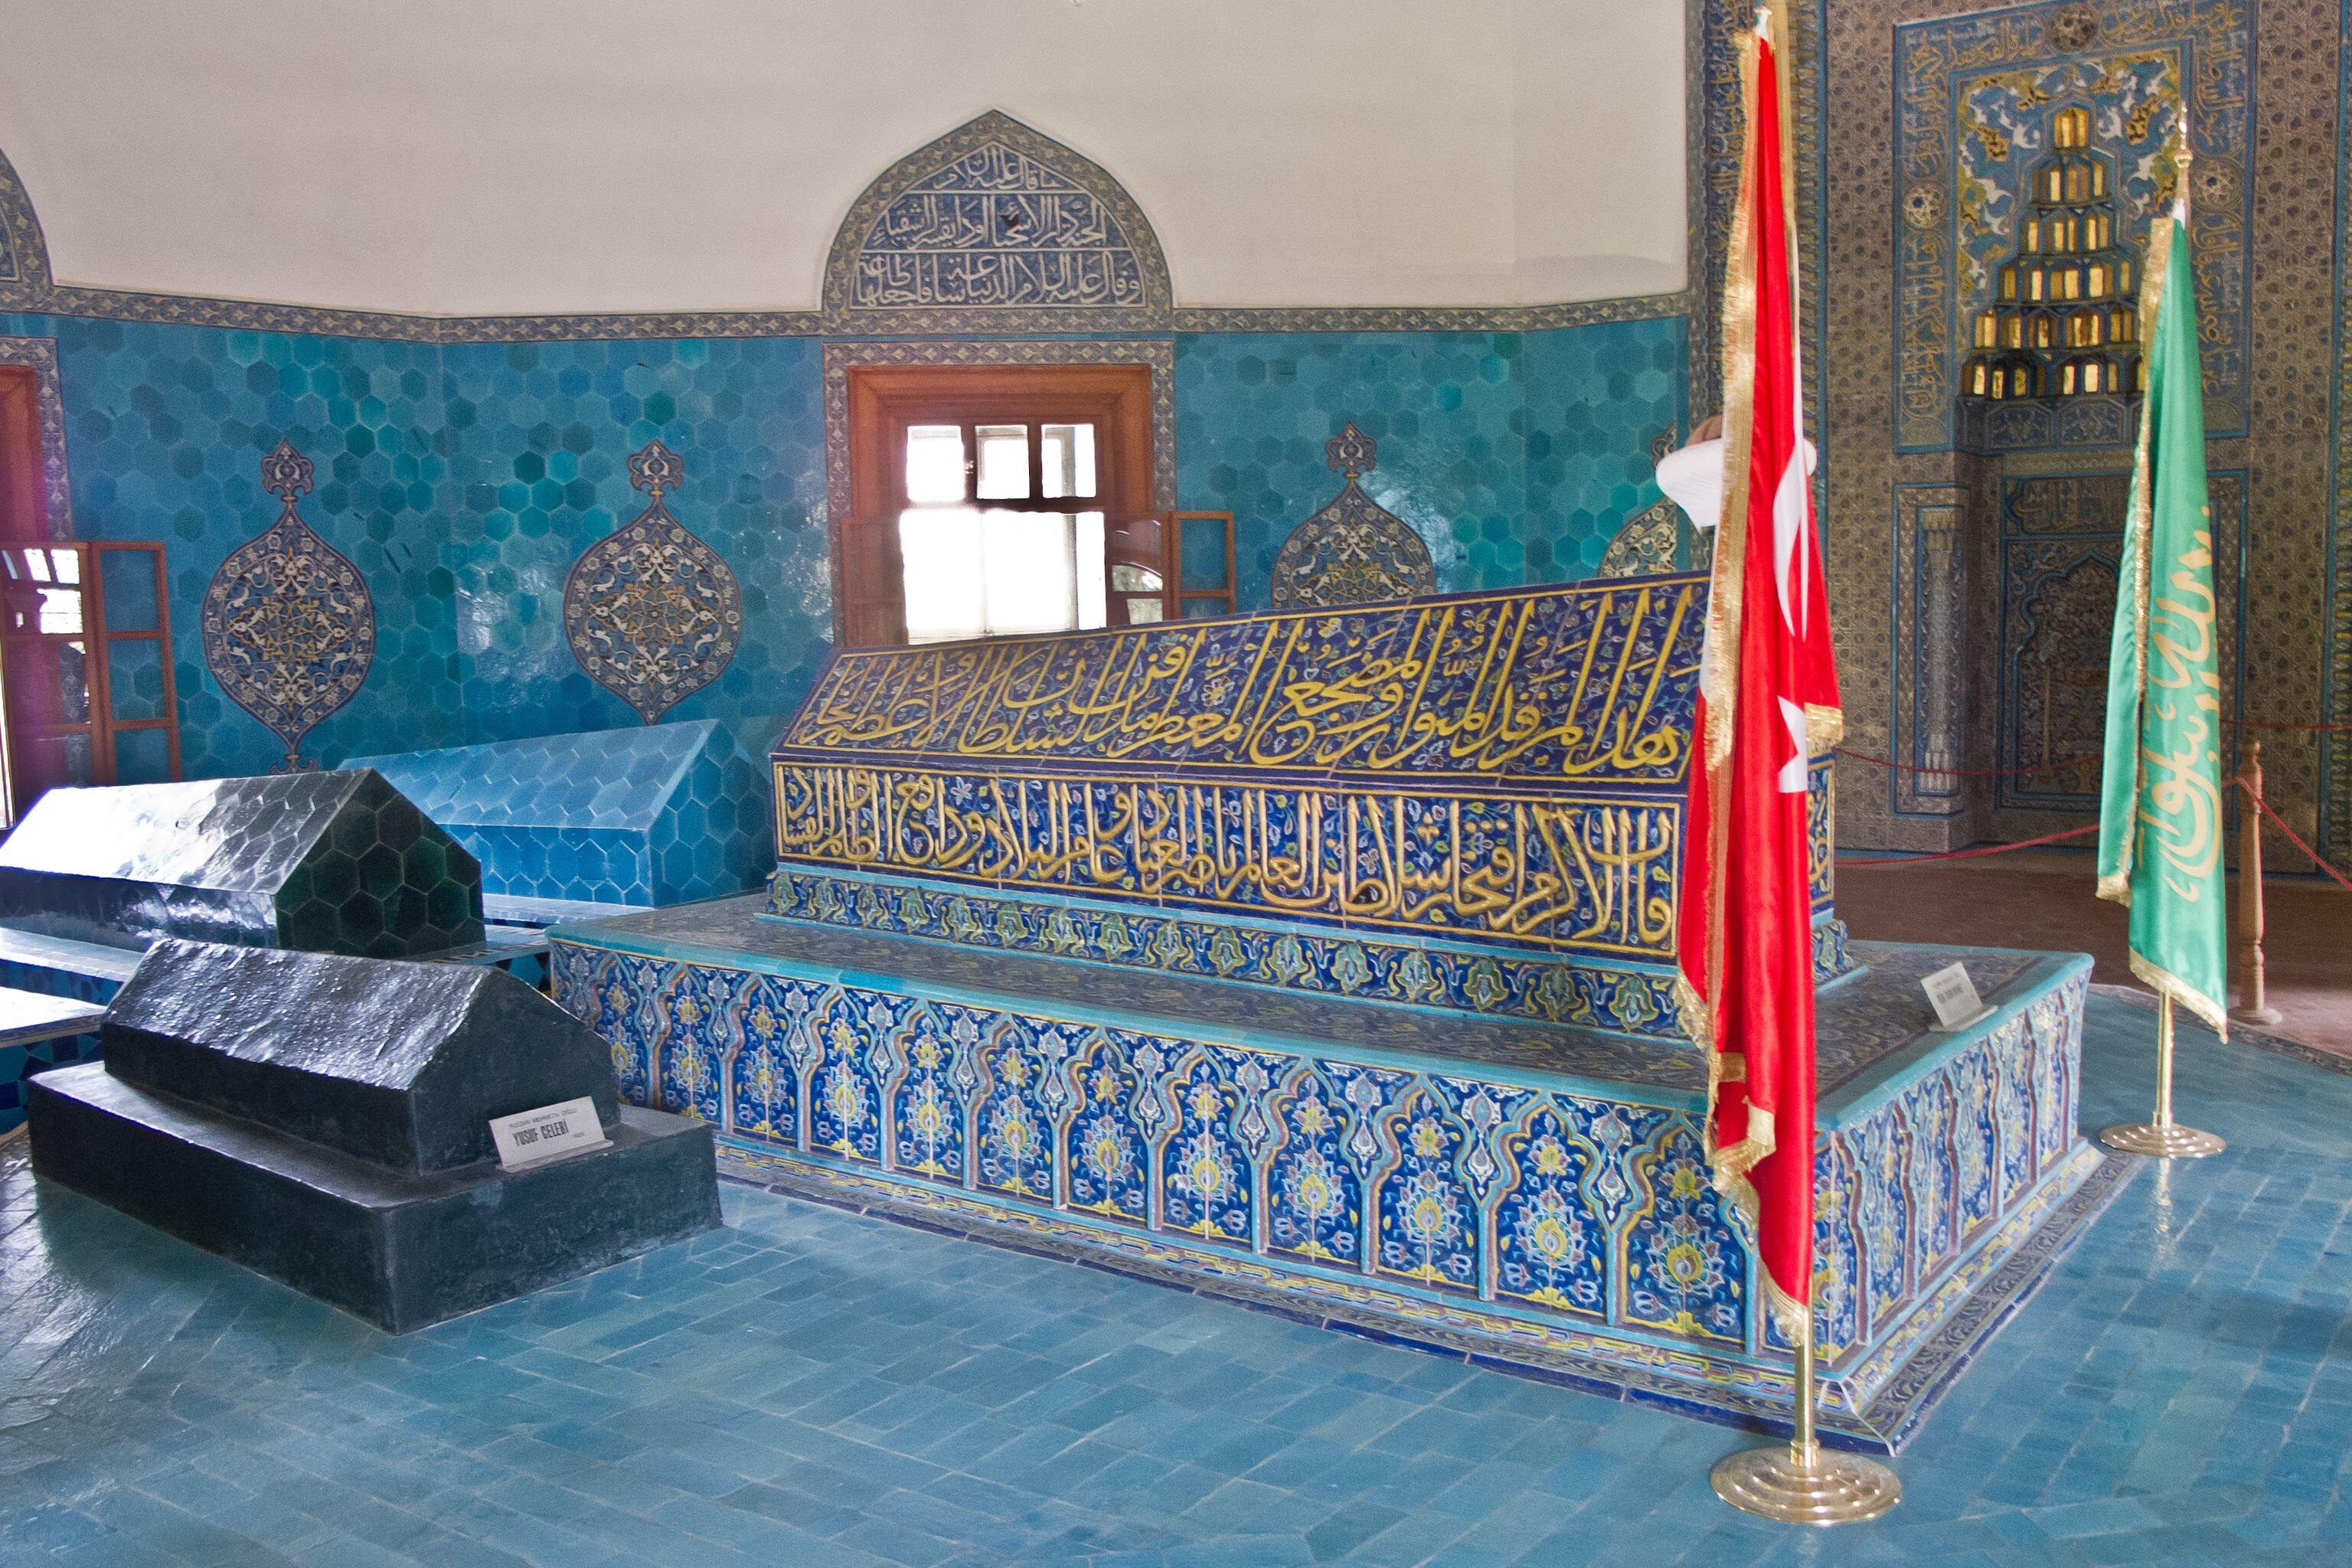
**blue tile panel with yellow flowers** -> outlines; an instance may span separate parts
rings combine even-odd
[[[924,1216],[1447,1348],[1695,1405],[1767,1416],[1788,1409],[1790,1363],[1765,1328],[1749,1245],[1708,1182],[1700,1134],[1706,1068],[1690,1047],[1491,1020],[1449,1022],[1372,1002],[1250,998],[1241,988],[773,921],[745,899],[558,930],[554,994],[608,1040],[625,1099],[709,1121],[731,1150],[824,1196]],[[1819,1300],[1827,1423],[1852,1440],[1891,1447],[2080,1220],[2100,1162],[2074,1129],[2086,960],[2018,953],[1969,954],[1996,1016],[1956,1036],[1925,1036],[1918,977],[1954,955],[1942,950],[1857,943],[1864,967],[1822,992]]]
[[[740,892],[757,884],[768,859],[766,793],[760,770],[726,727],[710,719],[614,730],[593,731],[350,760],[345,767],[373,767],[480,859],[485,893],[515,898],[652,906]]]
[[[1246,984],[1646,1036],[1679,1038],[1670,967],[1579,963],[1437,940],[1388,939],[1368,932],[1337,933],[1309,926],[923,882],[917,879],[783,867],[770,879],[767,911],[775,918],[1105,964],[1136,966]],[[1852,968],[1845,925],[1823,911],[1812,926],[1815,975],[1824,982]]]

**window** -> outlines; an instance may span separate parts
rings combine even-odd
[[[1099,500],[1096,426],[1092,422],[910,425],[905,432],[901,473],[905,503],[898,514],[906,638],[914,643],[1103,626],[1108,616],[1105,517]]]
[[[836,635],[845,646],[939,641],[1157,621],[1170,610],[1161,559],[1164,525],[1152,508],[1149,367],[1134,366],[856,366],[848,372],[852,507],[836,530]]]

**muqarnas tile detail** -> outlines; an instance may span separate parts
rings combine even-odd
[[[1276,608],[1312,608],[1360,604],[1425,595],[1436,590],[1436,573],[1430,547],[1405,521],[1374,501],[1359,485],[1360,476],[1376,467],[1377,444],[1350,422],[1327,446],[1327,465],[1345,479],[1340,493],[1290,534],[1276,557],[1272,574],[1272,599]]]
[[[2190,223],[2204,361],[2207,430],[2219,436],[2245,430],[2251,389],[2252,10],[2217,0],[2154,7],[2126,0],[2044,0],[2038,4],[1901,24],[1895,48],[1896,207],[1895,443],[1899,450],[1940,448],[1953,440],[1962,365],[1979,319],[2003,302],[1998,285],[2012,255],[2057,250],[2027,236],[2035,214],[2024,181],[2053,152],[2053,104],[2088,110],[2091,147],[2116,169],[2115,243],[2135,256],[2146,246],[2150,223],[2179,194],[2178,150],[2185,135],[2195,155]],[[2116,445],[2130,441],[2130,409],[2123,398],[2034,398],[1985,413],[1979,438],[1997,448]]]
[[[669,513],[661,498],[684,477],[681,459],[656,439],[630,458],[631,482],[650,496],[650,503],[635,520],[584,552],[568,577],[563,596],[564,628],[572,651],[584,670],[630,705],[647,724],[719,677],[732,659],[741,634],[742,603],[737,579],[723,559]]]
[[[261,463],[266,486],[283,504],[276,523],[224,560],[207,588],[203,605],[202,635],[205,660],[225,693],[279,737],[287,752],[277,771],[300,771],[317,765],[298,752],[304,735],[357,695],[373,663],[376,632],[373,601],[356,567],[299,518],[295,500],[312,489],[313,465],[283,440]]]

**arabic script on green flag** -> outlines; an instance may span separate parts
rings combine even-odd
[[[2194,290],[2184,226],[2160,218],[2151,238],[2141,313],[2146,385],[2119,577],[2110,665],[2099,841],[2099,894],[2128,905],[2131,967],[2143,980],[2225,1032],[2226,935],[2216,605]]]

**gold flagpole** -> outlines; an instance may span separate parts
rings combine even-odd
[[[1900,1480],[1887,1466],[1861,1454],[1822,1447],[1816,1426],[1816,1363],[1809,1287],[1795,1345],[1794,1424],[1790,1444],[1763,1446],[1736,1452],[1717,1463],[1709,1479],[1719,1498],[1742,1510],[1777,1521],[1824,1526],[1871,1520],[1889,1511],[1901,1499]]]
[[[2175,1122],[2172,1110],[2172,1086],[2175,1036],[2175,1008],[2171,994],[2158,994],[2158,1077],[2154,1119],[2150,1122],[2116,1124],[2101,1130],[2100,1142],[2116,1151],[2166,1158],[2200,1158],[2224,1152],[2227,1142],[2218,1135]]]
[[[2165,1158],[2202,1158],[2223,1152],[2228,1145],[2221,1136],[2176,1123],[2172,1111],[2172,1086],[2175,1037],[2174,999],[2168,992],[2158,993],[2158,1079],[2154,1119],[2150,1122],[2116,1124],[2101,1130],[2100,1142],[2116,1151]],[[2176,203],[2171,221],[2186,226],[2189,214],[2189,178],[2193,155],[2189,132],[2189,100],[2185,84],[2178,119],[2179,146],[2176,157]],[[2143,308],[2141,340],[2144,346],[2153,342],[2156,309]],[[2172,279],[2167,268],[2160,288],[2194,287],[2194,279]],[[2160,218],[2150,244],[2170,243]],[[2152,275],[2144,268],[2143,281]]]
[[[1889,1468],[1860,1454],[1822,1449],[1816,1428],[1816,1347],[1814,1342],[1811,1279],[1802,1282],[1802,1300],[1791,1302],[1766,1285],[1767,1312],[1783,1305],[1782,1324],[1794,1346],[1793,1426],[1790,1443],[1748,1448],[1726,1457],[1712,1468],[1710,1481],[1720,1499],[1748,1512],[1783,1522],[1826,1525],[1864,1521],[1884,1514],[1901,1499],[1900,1482]],[[1793,182],[1793,137],[1788,133],[1794,98],[1784,34],[1777,33],[1768,6],[1758,13],[1759,37],[1772,43],[1782,119],[1784,181]],[[1790,227],[1788,248],[1795,276],[1795,204],[1792,191],[1784,186],[1782,214]],[[1747,126],[1749,167],[1753,168],[1755,126]],[[1732,400],[1727,389],[1724,405],[1728,413]],[[1790,300],[1792,321],[1798,301]],[[1801,404],[1802,385],[1794,390]]]

